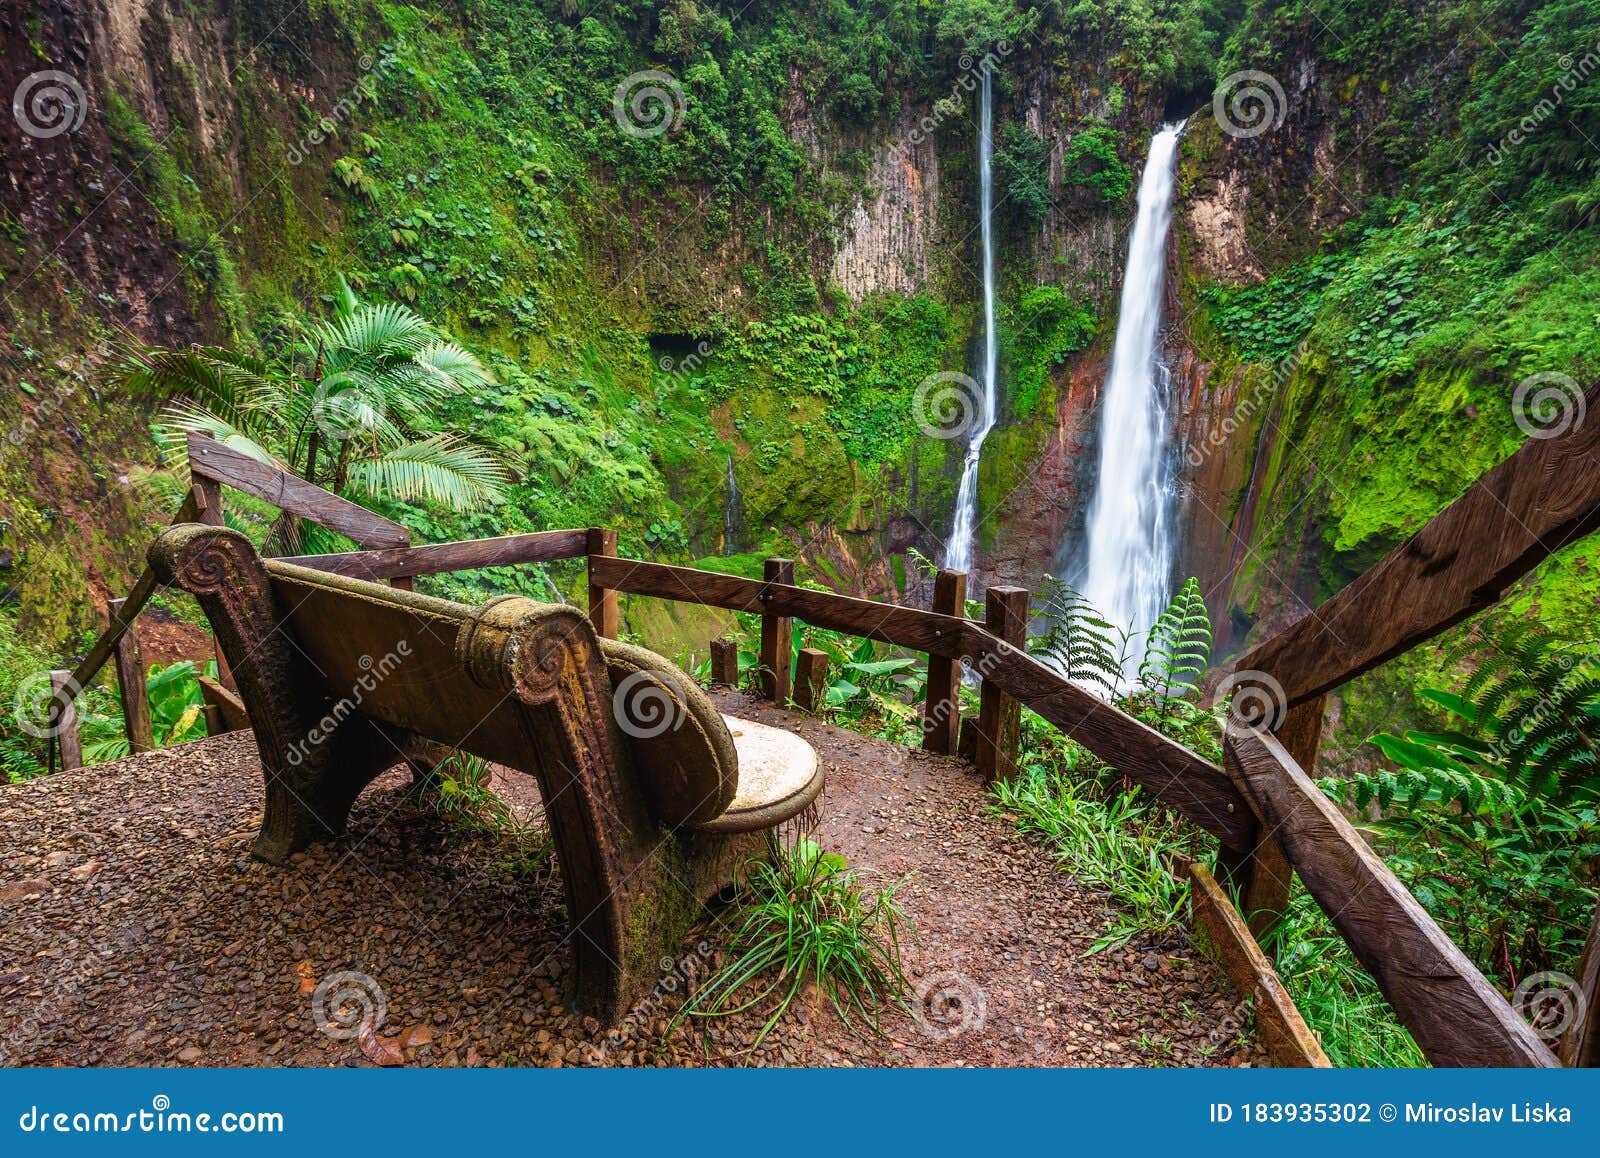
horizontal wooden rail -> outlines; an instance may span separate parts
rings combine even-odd
[[[1499,600],[1505,590],[1555,551],[1600,528],[1600,388],[1589,390],[1581,416],[1569,431],[1551,438],[1531,438],[1408,540],[1310,614],[1239,658],[1234,669],[1267,672],[1283,687],[1290,705],[1311,699],[1412,648]]]
[[[1019,649],[1000,641],[976,624],[965,621],[963,656],[982,679],[994,683],[1122,774],[1170,804],[1232,849],[1245,852],[1255,848],[1257,825],[1246,801],[1220,768],[1071,681]]]
[[[486,567],[536,563],[583,557],[587,550],[587,529],[547,531],[445,543],[328,554],[285,557],[283,561],[330,573],[367,580],[375,580],[445,573]]]
[[[1279,1065],[1307,1068],[1329,1068],[1331,1063],[1239,912],[1207,868],[1197,862],[1189,864],[1194,922],[1204,931],[1237,993],[1242,997],[1253,997],[1256,1020],[1266,1049]]]
[[[187,441],[191,473],[222,483],[351,538],[365,548],[401,547],[409,544],[410,532],[404,525],[385,518],[283,470],[227,447],[207,435],[191,433]]]
[[[1225,745],[1225,766],[1255,809],[1264,830],[1279,844],[1309,891],[1376,982],[1431,1062],[1438,1066],[1556,1066],[1556,1058],[1527,1023],[1460,950],[1275,738],[1254,728],[1235,715],[1230,722]]]
[[[1231,848],[1246,851],[1256,846],[1256,822],[1246,802],[1221,769],[1063,677],[1029,655],[962,617],[879,603],[865,599],[664,564],[590,556],[590,581],[597,586],[632,594],[800,619],[816,627],[844,632],[917,651],[965,661],[978,675],[1036,712],[1120,772],[1175,807]]]

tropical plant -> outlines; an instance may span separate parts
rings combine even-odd
[[[901,880],[871,892],[862,888],[858,871],[850,868],[843,857],[824,852],[814,840],[806,839],[787,849],[778,849],[770,860],[752,862],[738,912],[743,918],[730,940],[730,961],[712,974],[678,1014],[678,1019],[728,1017],[775,1001],[754,1044],[759,1045],[811,981],[825,994],[847,1026],[878,1032],[882,1011],[902,1004],[907,982],[901,963],[901,942],[912,926],[893,898]]]
[[[1029,651],[1042,658],[1068,679],[1100,685],[1109,694],[1115,694],[1120,686],[1130,645],[1130,631],[1112,626],[1071,583],[1053,576],[1045,576],[1039,618],[1042,629],[1028,639]]]
[[[1571,966],[1581,949],[1600,878],[1595,866],[1600,847],[1600,664],[1595,640],[1565,639],[1528,620],[1500,616],[1486,622],[1446,655],[1447,663],[1469,663],[1460,690],[1426,689],[1419,694],[1450,717],[1444,730],[1375,735],[1370,740],[1395,766],[1322,782],[1330,796],[1378,815],[1366,826],[1384,842],[1390,864],[1481,965],[1509,985],[1530,971]]]
[[[187,433],[207,433],[231,448],[355,500],[427,500],[457,511],[498,503],[508,483],[508,471],[494,453],[446,426],[445,405],[493,382],[491,373],[473,356],[409,308],[398,303],[362,304],[341,278],[333,319],[310,324],[285,358],[266,358],[223,347],[145,348],[129,352],[123,381],[130,394],[165,401],[154,426],[171,460],[181,459]],[[309,532],[287,514],[274,527],[273,543],[297,548]]]
[[[203,699],[198,679],[199,669],[193,661],[181,661],[165,666],[155,665],[150,668],[146,683],[153,737],[157,747],[163,747],[204,737]],[[85,762],[91,765],[129,755],[131,750],[121,717],[85,711],[80,726],[85,738],[83,753]],[[205,674],[216,677],[215,661],[207,661]]]

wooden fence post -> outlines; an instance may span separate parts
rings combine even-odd
[[[760,651],[760,685],[762,695],[780,706],[785,706],[789,700],[791,680],[792,619],[764,613],[761,622]],[[793,585],[795,573],[793,560],[784,558],[770,558],[765,561],[763,577],[766,583]],[[761,597],[764,603],[770,601],[770,595],[764,591]]]
[[[149,705],[145,671],[135,623],[129,622],[117,643],[114,652],[119,694],[124,720],[125,731],[132,753],[148,752],[155,747]],[[115,624],[125,613],[126,599],[112,599],[107,603],[111,621]]]
[[[1565,1066],[1590,1068],[1600,1066],[1600,906],[1597,906],[1583,955],[1580,960],[1577,992],[1573,995],[1575,1020],[1564,1036],[1559,1054]]]
[[[390,579],[390,584],[392,588],[401,590],[410,591],[414,590],[414,577],[410,576],[395,576]],[[406,542],[403,546],[410,547],[410,535],[408,531],[406,538]]]
[[[826,702],[828,658],[826,653],[818,649],[802,648],[798,654],[794,699],[797,707],[806,712],[818,712]]]
[[[603,638],[612,639],[617,638],[619,622],[618,599],[616,590],[596,585],[591,579],[588,588],[589,615],[596,634]],[[617,531],[603,528],[588,528],[587,555],[613,557],[617,555]]]
[[[82,753],[75,699],[68,694],[72,679],[72,673],[64,669],[51,670],[52,703],[60,706],[54,725],[63,771],[82,768]]]
[[[1240,896],[1240,908],[1254,937],[1260,940],[1282,917],[1287,908],[1293,880],[1293,869],[1279,843],[1270,833],[1259,834],[1254,851],[1241,854],[1230,853],[1226,848],[1219,850],[1219,864]],[[1325,697],[1319,696],[1287,710],[1275,736],[1300,766],[1313,775],[1320,743]],[[1227,768],[1229,775],[1237,780],[1237,769]],[[1225,752],[1225,769],[1231,753]]]
[[[192,495],[195,501],[198,522],[210,526],[225,527],[221,489],[221,485],[216,479],[194,472],[191,464]],[[237,692],[237,685],[222,649],[214,640],[214,656],[217,667],[219,682],[230,690]]]
[[[738,683],[738,647],[735,641],[723,639],[710,640],[711,668],[711,682],[735,688]]]
[[[958,691],[961,676],[959,660],[929,654],[923,724],[924,734],[923,749],[937,754],[952,755],[957,752],[961,720]],[[936,573],[931,610],[938,613],[960,616],[964,615],[968,575],[964,572],[942,569]]]
[[[1015,772],[1020,729],[1020,703],[1002,692],[992,680],[984,679],[980,690],[980,710],[977,734],[977,767],[987,781],[1011,778]],[[1000,586],[989,588],[986,594],[985,627],[993,636],[1021,650],[1025,644],[1030,594],[1026,588]]]

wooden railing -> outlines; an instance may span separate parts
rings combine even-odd
[[[1020,588],[990,588],[982,624],[963,617],[966,575],[943,570],[935,579],[933,610],[912,608],[799,587],[790,559],[768,559],[761,580],[618,557],[615,531],[585,528],[411,547],[403,527],[208,440],[190,438],[193,489],[178,521],[221,522],[221,482],[347,534],[369,550],[294,558],[294,562],[341,574],[407,585],[417,575],[566,559],[586,559],[590,616],[599,634],[616,637],[619,593],[755,613],[761,618],[759,690],[777,703],[789,703],[793,620],[878,641],[928,656],[923,747],[943,754],[968,743],[981,772],[993,780],[1015,770],[1018,711],[1025,705],[1124,775],[1171,805],[1219,840],[1218,876],[1235,891],[1248,923],[1203,866],[1191,866],[1197,916],[1232,955],[1229,971],[1248,980],[1284,1056],[1308,1064],[1327,1064],[1255,941],[1283,913],[1296,871],[1434,1065],[1556,1065],[1556,1056],[1434,921],[1303,770],[1316,764],[1324,694],[1495,602],[1509,586],[1553,552],[1600,527],[1600,390],[1585,399],[1590,417],[1559,437],[1531,440],[1358,580],[1287,630],[1252,649],[1234,666],[1282,689],[1276,711],[1231,715],[1221,769],[1028,656],[1023,642],[1029,594]],[[1579,977],[1590,1014],[1562,1043],[1567,1064],[1595,1065],[1600,1044],[1600,915],[1598,911]],[[73,677],[81,687],[116,649],[154,585],[146,571]],[[980,716],[962,726],[957,690],[962,663],[981,679]],[[815,653],[802,666],[796,702],[814,702],[821,674]],[[730,683],[737,673],[731,647],[713,646],[713,677]]]

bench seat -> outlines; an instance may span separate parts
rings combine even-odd
[[[722,719],[734,742],[738,758],[738,788],[732,801],[720,815],[696,826],[703,831],[719,833],[747,833],[771,828],[802,815],[813,806],[824,787],[825,775],[814,748],[804,739],[793,733],[761,723],[723,714]]]

